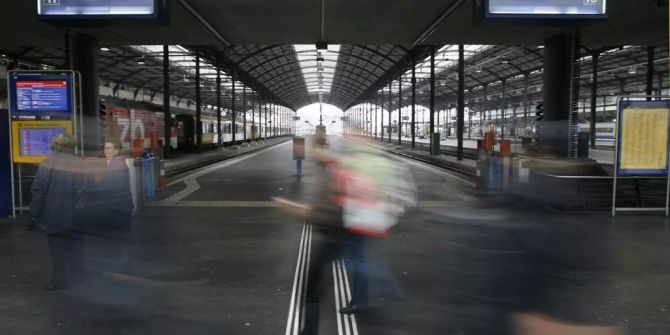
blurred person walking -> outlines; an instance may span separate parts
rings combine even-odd
[[[75,142],[71,136],[61,134],[53,138],[50,149],[54,153],[39,166],[31,189],[32,194],[31,213],[34,226],[47,235],[52,264],[52,275],[51,282],[43,288],[49,291],[65,289],[84,280],[84,245],[81,227],[75,219],[75,213],[77,205],[80,200],[79,193],[84,179],[81,159],[74,155]]]
[[[91,238],[91,247],[95,247],[97,261],[95,262],[99,272],[118,272],[128,263],[128,245],[132,237],[132,226],[131,219],[133,204],[130,186],[130,179],[129,170],[123,156],[119,155],[121,147],[120,141],[114,139],[106,139],[104,146],[104,157],[102,163],[88,180],[86,188],[85,217],[89,227],[87,231]]]

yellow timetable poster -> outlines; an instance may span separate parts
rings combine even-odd
[[[668,145],[669,113],[668,109],[654,109],[628,108],[623,110],[622,115],[622,126],[620,160],[620,169],[625,170],[666,170]]]

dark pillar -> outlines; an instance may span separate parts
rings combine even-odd
[[[202,142],[202,136],[201,113],[201,104],[200,73],[200,58],[199,51],[196,50],[195,61],[196,72],[195,77],[195,82],[196,116],[195,130],[196,134],[196,148],[198,151],[201,146]]]
[[[221,97],[221,77],[220,60],[220,56],[217,55],[216,60],[216,69],[217,73],[216,80],[216,99],[217,107],[216,105],[217,117],[217,144],[220,148],[223,144],[223,141],[221,123],[221,112],[222,108]]]
[[[83,118],[82,122],[83,126],[79,131],[83,134],[83,144],[85,155],[99,155],[103,144],[106,129],[101,129],[100,121],[99,86],[99,45],[97,39],[87,35],[70,33],[67,38],[68,48],[70,51],[69,68],[75,71],[78,71],[81,75],[82,110]],[[76,141],[79,142],[82,138],[77,136]]]
[[[430,100],[429,113],[430,111],[429,120],[429,135],[431,146],[430,144],[431,151],[430,153],[434,155],[439,154],[432,149],[437,145],[433,144],[435,130],[434,132],[435,118],[435,63],[435,46],[431,46],[430,53],[430,94]]]
[[[530,103],[529,98],[530,100],[528,89],[529,91],[529,74],[525,72],[524,77],[524,128],[527,127],[527,123],[529,115],[530,109]]]
[[[398,145],[402,145],[402,111],[401,113],[402,107],[402,73],[401,73],[398,78],[399,83],[398,84],[399,91],[398,96]]]
[[[168,45],[164,45],[163,48],[163,105],[164,127],[163,157],[171,157],[171,145],[170,141],[171,137],[171,122],[170,99],[170,80],[169,47]]]
[[[543,140],[546,152],[561,157],[567,157],[569,145],[569,120],[571,109],[570,99],[572,89],[571,84],[572,68],[576,55],[575,41],[576,37],[568,32],[550,37],[545,40],[544,63],[545,67],[543,97],[544,101]]]
[[[246,124],[247,126],[247,109],[246,90],[246,85],[243,85],[243,97],[242,101],[243,123],[243,140],[247,142]]]
[[[599,52],[593,52],[591,56],[592,56],[592,78],[590,108],[591,106],[590,119],[590,138],[591,148],[596,148],[596,123],[597,101],[597,93],[599,81],[598,71],[599,63]]]
[[[654,69],[654,65],[655,49],[653,46],[649,46],[647,51],[648,51],[647,73],[646,74],[646,90],[647,100],[650,101],[652,100],[653,91]]]
[[[413,53],[412,58],[412,71],[411,86],[412,84],[411,93],[411,105],[412,103],[411,110],[411,148],[414,149],[415,147],[415,131],[416,127],[415,118],[416,107],[415,109],[416,101],[416,54]]]
[[[388,114],[388,135],[389,143],[393,142],[392,141],[392,102],[392,82],[389,82],[389,92],[388,99],[389,103]]]
[[[378,127],[377,129],[379,119],[378,116],[379,108],[379,104],[377,101],[377,99],[375,99],[375,112],[374,123],[375,121],[374,127],[375,139],[378,139]]]
[[[268,110],[267,106],[265,106],[264,111],[264,127],[265,125],[264,138],[267,139],[268,137]],[[266,99],[263,99],[263,101],[266,101]]]
[[[463,144],[464,122],[464,64],[464,46],[461,44],[459,47],[458,74],[458,85],[457,128],[457,160],[463,160]]]
[[[501,83],[501,97],[500,101],[501,117],[501,139],[505,139],[506,121],[506,110],[507,106],[506,101],[506,80],[502,80]]]
[[[254,114],[255,106],[255,95],[253,91],[251,93],[251,115],[252,127],[251,125],[252,133],[252,140],[254,140],[257,135],[257,131],[256,129],[256,134],[254,134],[255,122],[255,112]]]
[[[232,117],[232,144],[234,145],[236,141],[236,119],[237,115],[236,104],[236,80],[234,72],[231,76],[232,84],[232,101],[231,105]]]

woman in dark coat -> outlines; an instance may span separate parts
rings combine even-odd
[[[45,290],[58,290],[65,289],[72,284],[82,281],[84,276],[84,248],[81,230],[75,219],[75,209],[79,200],[78,193],[83,183],[82,161],[74,155],[74,140],[68,135],[58,135],[52,140],[51,147],[53,154],[42,163],[38,169],[31,190],[32,194],[31,215],[39,230],[43,231],[47,236],[52,262],[52,279],[50,284],[46,286]]]

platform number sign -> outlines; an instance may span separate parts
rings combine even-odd
[[[60,5],[60,0],[44,0],[44,4],[47,5]]]

